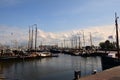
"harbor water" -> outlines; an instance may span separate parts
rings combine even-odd
[[[59,57],[44,58],[40,59],[18,61],[5,61],[0,62],[0,74],[1,72],[6,79],[7,80],[73,80],[74,76],[74,71],[80,70],[81,72],[81,77],[89,75],[91,75],[93,70],[97,70],[97,72],[103,71],[102,70],[101,58],[99,57],[87,57],[73,56],[65,54],[59,54]]]

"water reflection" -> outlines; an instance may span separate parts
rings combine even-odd
[[[99,57],[89,57],[85,58],[78,56],[72,56],[68,55],[60,54],[60,56],[56,58],[55,57],[53,58],[48,58],[38,59],[25,61],[9,62],[11,61],[7,62],[0,62],[0,71],[3,72],[4,76],[8,79],[6,80],[72,80],[74,77],[74,70],[81,70],[81,76],[90,75],[95,68],[98,71],[102,71],[101,60],[101,58]]]

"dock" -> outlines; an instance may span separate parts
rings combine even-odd
[[[84,77],[83,77],[77,80],[120,80],[120,66],[116,66],[118,67],[114,67],[101,72],[97,73],[96,74]]]

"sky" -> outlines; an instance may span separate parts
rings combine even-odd
[[[34,26],[32,25],[37,24],[39,36],[38,40],[39,42],[42,40],[51,42],[55,40],[59,40],[68,39],[72,36],[70,35],[75,35],[84,31],[85,33],[85,37],[87,38],[89,38],[89,32],[91,32],[93,36],[94,43],[97,44],[101,41],[103,41],[107,39],[109,35],[115,34],[113,32],[115,26],[114,19],[114,15],[116,11],[118,16],[120,15],[120,11],[119,6],[120,0],[0,0],[0,38],[1,36],[0,42],[1,44],[10,43],[10,39],[11,40],[15,39],[20,42],[24,42],[28,40],[28,32],[29,26]],[[90,42],[88,41],[90,40],[86,39],[86,42]],[[13,33],[12,37],[11,34],[11,33]],[[118,22],[120,22],[119,19]]]

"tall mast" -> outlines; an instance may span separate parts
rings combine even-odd
[[[73,48],[73,38],[71,38],[71,48]]]
[[[36,48],[37,40],[37,24],[33,24],[36,25],[35,37],[35,51],[37,47]]]
[[[30,49],[30,25],[29,27],[29,36],[28,45],[28,49]]]
[[[85,41],[84,30],[83,33],[83,45],[84,43],[83,47],[85,47]]]
[[[31,49],[33,49],[33,25],[32,27],[32,32],[31,43]]]
[[[80,35],[79,38],[79,51],[81,46],[80,43],[81,45],[80,39]]]
[[[67,46],[65,45],[66,43],[64,38],[64,48]]]
[[[75,45],[76,43],[75,48],[76,50],[77,48],[77,36],[75,36]]]
[[[90,31],[90,46],[92,46],[92,36]]]
[[[116,32],[116,40],[117,52],[118,58],[120,58],[119,49],[119,42],[118,29],[118,25],[117,21],[119,17],[117,17],[117,13],[115,13],[115,20]]]

